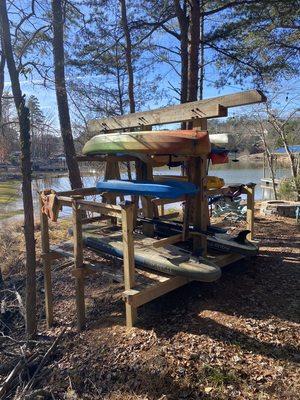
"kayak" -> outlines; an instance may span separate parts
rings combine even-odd
[[[107,180],[96,183],[96,187],[99,192],[119,193],[123,195],[135,195],[148,196],[160,198],[175,199],[181,197],[185,195],[192,195],[196,194],[199,190],[197,186],[192,183],[188,182],[169,180],[162,182],[127,180]]]
[[[97,135],[90,139],[84,146],[82,151],[84,155],[109,154],[114,154],[118,153],[123,154],[134,154],[138,153],[158,155],[169,154],[197,156],[200,155],[208,155],[211,150],[210,138],[207,131],[187,130],[171,130],[169,131],[146,131],[104,134]]]
[[[191,254],[173,245],[168,245],[156,248],[152,246],[157,240],[140,235],[134,234],[134,257],[136,265],[142,268],[150,269],[170,275],[177,276],[182,276],[192,280],[207,282],[212,282],[220,278],[221,274],[220,268],[212,262],[201,257],[191,258]],[[96,251],[120,258],[123,258],[123,247],[122,234],[119,232],[104,236],[100,236],[92,232],[83,232],[83,241],[86,247],[90,248]]]

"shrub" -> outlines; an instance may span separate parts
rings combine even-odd
[[[278,191],[278,198],[282,200],[297,201],[297,194],[296,185],[299,189],[300,187],[300,175],[298,175],[296,179],[296,184],[293,178],[286,178],[282,180],[279,186]]]

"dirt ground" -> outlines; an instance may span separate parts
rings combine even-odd
[[[74,283],[70,276],[70,268],[57,268],[53,275],[55,299],[55,325],[51,330],[46,330],[44,312],[41,306],[39,318],[40,338],[50,340],[57,336],[63,327],[67,328],[53,356],[46,366],[37,387],[49,389],[52,399],[138,399],[165,400],[188,399],[300,399],[299,367],[300,357],[299,349],[300,335],[299,325],[300,307],[300,241],[299,228],[294,220],[280,217],[264,217],[256,215],[256,236],[260,243],[260,254],[257,258],[241,262],[224,269],[221,279],[214,283],[192,283],[146,305],[139,309],[137,327],[129,330],[124,327],[124,305],[121,299],[122,285],[110,283],[98,275],[91,276],[87,281],[87,330],[79,334],[76,331],[74,303]],[[23,326],[21,318],[12,316],[0,328],[6,334],[20,339]],[[10,273],[10,281],[21,289],[23,276],[20,267],[23,257],[15,252],[12,262],[16,263]],[[43,302],[43,285],[41,271],[38,275],[39,302]],[[6,350],[1,354],[2,366],[8,365],[12,358]],[[0,368],[0,382],[7,376],[9,368]],[[52,229],[51,235],[57,239],[61,238],[61,232]],[[19,244],[17,238],[10,249]],[[11,392],[6,398],[14,398]]]

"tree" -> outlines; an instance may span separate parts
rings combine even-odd
[[[65,70],[64,36],[64,25],[63,0],[51,0],[52,12],[53,40],[53,54],[54,66],[55,86],[58,110],[61,133],[63,140],[66,157],[66,161],[68,168],[70,181],[72,189],[81,188],[82,184],[79,167],[76,158],[75,148],[73,139],[69,108],[67,91],[66,87]]]
[[[0,34],[0,44],[1,48],[0,61],[0,134],[3,134],[3,123],[2,108],[3,108],[2,104],[2,100],[4,89],[4,79],[5,59],[5,55],[3,47],[2,34]]]
[[[39,137],[40,129],[41,126],[43,126],[45,118],[43,113],[40,107],[38,99],[33,95],[31,95],[28,100],[27,102],[27,106],[29,110],[30,114],[31,139],[32,143],[32,155],[33,159],[37,157],[38,155],[38,145],[37,147]]]
[[[291,144],[289,140],[289,128],[288,130],[290,120],[300,111],[297,107],[286,113],[284,109],[284,111],[272,108],[271,104],[267,102],[266,107],[266,111],[268,116],[268,120],[271,125],[282,142],[283,146],[285,149],[288,159],[295,190],[297,194],[297,201],[300,201],[300,191],[299,168],[299,159],[293,152],[290,148]]]
[[[0,0],[0,14],[2,34],[3,48],[5,55],[8,69],[10,77],[15,105],[17,111],[20,131],[21,164],[23,204],[24,212],[24,229],[26,253],[26,331],[29,338],[36,334],[37,325],[36,318],[36,257],[35,246],[34,223],[33,201],[32,197],[31,176],[30,134],[30,126],[29,111],[25,104],[25,100],[20,85],[19,72],[16,67],[11,40],[10,25],[7,10],[6,0]]]
[[[222,77],[215,83],[220,87],[231,82],[242,84],[251,81],[261,86],[280,79],[295,76],[299,72],[300,34],[299,18],[300,14],[300,0],[285,1],[281,0],[267,1],[269,0],[255,1],[227,1],[227,8],[222,1],[212,2],[214,8],[221,10],[213,15],[224,16],[220,19],[221,23],[212,25],[206,35],[205,42],[209,49],[214,50],[215,63]],[[204,13],[211,16],[210,9]]]
[[[128,78],[128,93],[129,99],[130,113],[135,113],[135,109],[134,82],[134,75],[132,61],[132,44],[130,32],[128,24],[127,11],[126,4],[126,0],[120,0],[121,14],[121,22],[125,38],[125,51],[126,63]]]

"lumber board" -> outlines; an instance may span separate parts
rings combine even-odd
[[[168,245],[177,243],[183,241],[183,236],[180,232],[180,234],[176,234],[172,236],[158,240],[155,240],[157,241],[151,243],[151,246],[155,248],[162,247]],[[147,244],[147,238],[145,241],[145,244]]]
[[[81,200],[72,200],[73,233],[74,253],[74,269],[77,270],[83,267],[83,247],[82,232],[81,213],[77,203]],[[85,303],[84,278],[83,274],[76,274],[75,277],[75,294],[77,317],[77,327],[78,331],[84,330],[85,326]]]
[[[261,91],[255,90],[248,90],[250,91],[240,92],[208,99],[156,109],[155,110],[135,113],[122,116],[92,120],[88,122],[88,127],[90,132],[95,133],[102,131],[108,131],[139,127],[147,125],[156,125],[187,121],[197,118],[211,118],[227,116],[227,108],[264,102],[267,100],[265,95]]]
[[[56,192],[56,195],[65,197],[66,196],[88,196],[92,195],[99,194],[99,193],[96,187],[90,187],[88,188],[80,188],[67,191],[60,191]]]
[[[52,287],[51,264],[50,246],[49,229],[49,224],[47,215],[42,212],[43,203],[41,195],[39,195],[40,215],[41,236],[41,240],[43,268],[44,277],[45,299],[45,307],[46,319],[47,327],[50,328],[53,324],[53,294]]]
[[[156,125],[173,123],[191,120],[197,118],[206,118],[227,117],[227,108],[217,103],[204,102],[199,104],[201,102],[192,102],[163,108],[121,116],[91,120],[88,123],[88,128],[91,133],[95,133],[103,131],[109,132],[108,131],[132,128],[143,127],[146,125]]]
[[[151,200],[153,204],[157,206],[162,205],[176,203],[185,201],[185,196],[181,196],[181,197],[174,199],[163,199],[155,198]]]
[[[117,205],[108,204],[95,202],[96,201],[78,200],[77,203],[78,207],[82,210],[95,212],[107,215],[114,217],[121,217],[121,207]]]
[[[235,262],[239,261],[245,258],[246,257],[240,254],[235,254],[231,253],[229,254],[223,254],[216,256],[212,257],[212,261],[221,268],[231,264]]]
[[[122,295],[125,302],[131,306],[138,307],[153,300],[190,282],[188,278],[176,276],[174,277],[167,278],[155,284],[147,286],[143,285],[138,285],[132,289],[124,291]]]

